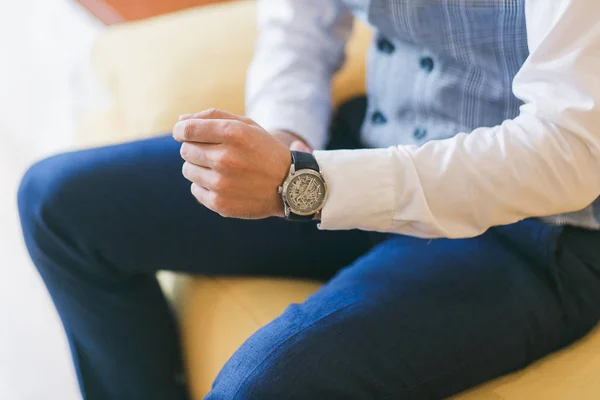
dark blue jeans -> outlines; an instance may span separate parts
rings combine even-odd
[[[189,398],[181,379],[182,365],[176,324],[154,275],[160,269],[206,274],[283,276],[321,279],[328,282],[305,302],[289,306],[282,315],[253,335],[231,358],[217,378],[208,399],[441,399],[503,374],[514,371],[584,335],[598,322],[600,308],[600,233],[571,228],[552,227],[534,220],[492,229],[480,237],[462,240],[425,240],[395,235],[376,235],[359,231],[320,232],[314,224],[296,224],[277,219],[254,221],[224,219],[200,206],[190,194],[189,183],[182,177],[178,143],[167,137],[59,155],[35,164],[24,177],[19,194],[19,205],[26,244],[61,316],[70,344],[82,391],[87,400],[173,400]]]

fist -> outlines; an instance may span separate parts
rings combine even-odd
[[[291,156],[288,148],[250,119],[216,109],[212,109],[194,115],[177,123],[173,131],[174,138],[181,143],[181,156],[185,160],[182,171],[185,178],[192,182],[191,189],[193,195],[201,204],[225,217],[248,219],[258,219],[283,215],[283,204],[277,190],[287,176],[291,163]]]

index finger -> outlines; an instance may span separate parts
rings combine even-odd
[[[187,119],[176,123],[173,130],[173,137],[180,142],[193,142],[211,144],[220,144],[224,142],[226,134],[225,124],[232,121],[220,120]]]
[[[220,119],[235,120],[251,125],[256,125],[256,123],[250,118],[222,110],[214,108],[195,113],[186,114],[179,116],[179,121],[191,119]]]

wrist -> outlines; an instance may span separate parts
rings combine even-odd
[[[292,168],[293,161],[291,153],[289,150],[286,150],[287,157],[284,165],[284,169],[280,175],[280,177],[274,192],[274,205],[272,208],[273,211],[272,216],[281,217],[285,217],[285,205],[282,197],[280,188],[281,188],[288,177],[290,172]]]
[[[289,148],[291,144],[295,142],[295,141],[299,141],[303,143],[310,148],[306,140],[300,135],[290,131],[284,130],[276,130],[271,132],[271,135]]]
[[[312,220],[315,221],[320,221],[321,219],[322,210],[320,210],[314,215]]]

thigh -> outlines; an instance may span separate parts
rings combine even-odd
[[[69,243],[102,260],[104,265],[110,265],[130,273],[142,273],[165,269],[208,274],[257,274],[327,278],[371,247],[369,235],[358,231],[336,232],[320,232],[314,223],[298,224],[275,218],[259,221],[246,221],[223,218],[197,203],[190,191],[190,184],[181,174],[182,161],[179,154],[179,144],[169,136],[64,154],[47,159],[34,166],[25,177],[20,192],[20,202],[24,224],[31,217],[32,223],[44,225]]]
[[[225,366],[208,398],[315,399],[422,399],[443,398],[522,367],[575,339],[568,336],[563,307],[556,291],[556,284],[544,270],[557,270],[553,259],[558,228],[542,228],[545,234],[539,235],[539,223],[528,221],[512,228],[522,237],[523,252],[510,245],[494,229],[473,240],[426,240],[397,236],[389,238],[340,273],[303,304],[290,306],[283,314],[248,340]],[[580,325],[590,327],[597,319],[597,312],[574,321]],[[596,291],[600,291],[598,278],[594,280]]]

